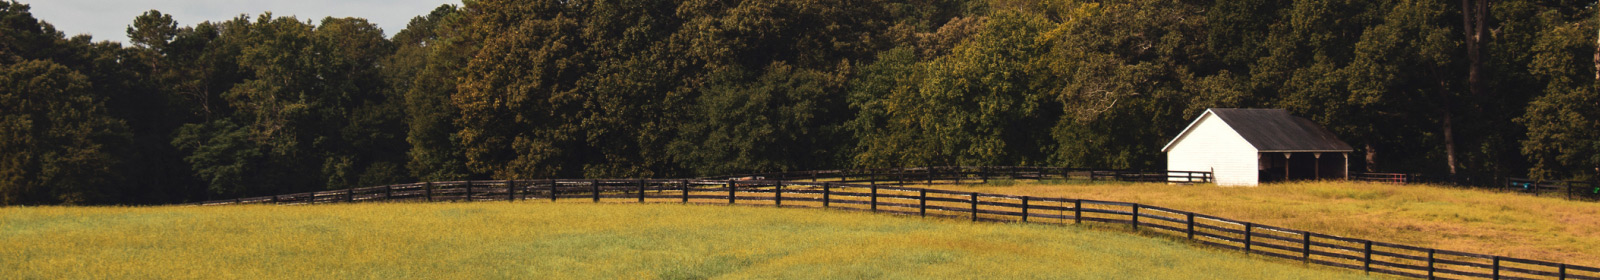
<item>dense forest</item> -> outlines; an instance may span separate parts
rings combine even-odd
[[[151,204],[427,180],[608,177],[672,177],[763,171],[944,165],[1035,165],[1162,170],[1160,147],[1207,107],[1281,107],[1325,125],[1358,149],[1351,159],[1357,170],[1441,174],[1466,183],[1525,176],[1549,179],[1593,179],[1600,167],[1600,33],[1595,2],[1558,0],[1331,0],[1125,1],[1021,0],[684,0],[680,1],[470,0],[419,16],[391,37],[363,18],[326,18],[314,21],[265,13],[218,22],[179,23],[157,10],[131,16],[126,44],[64,34],[17,2],[0,2],[0,205],[57,204]]]

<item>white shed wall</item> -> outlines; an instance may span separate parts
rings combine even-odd
[[[1181,171],[1212,171],[1217,185],[1227,186],[1256,186],[1259,181],[1257,156],[1258,150],[1219,118],[1215,115],[1208,112],[1193,124],[1188,133],[1175,140],[1168,152],[1168,170]]]

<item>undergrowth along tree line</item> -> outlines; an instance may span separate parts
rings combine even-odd
[[[391,36],[360,18],[301,19],[263,14],[217,22],[179,23],[157,10],[138,15],[129,23],[127,44],[69,36],[30,14],[26,4],[7,1],[0,11],[0,204],[162,203],[438,180],[603,177],[674,177],[771,171],[947,165],[1043,165],[1156,170],[1165,166],[1158,148],[1197,114],[1210,107],[1280,107],[1322,123],[1356,147],[1355,169],[1451,174],[1482,181],[1524,175],[1552,179],[1591,179],[1600,165],[1600,105],[1596,105],[1596,3],[1577,1],[1032,1],[987,0],[857,1],[829,0],[691,1],[473,1],[439,7]]]

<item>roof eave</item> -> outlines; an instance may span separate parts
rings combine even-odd
[[[1161,152],[1165,153],[1170,151],[1174,144],[1191,132],[1191,131],[1198,122],[1203,119],[1208,115],[1214,114],[1210,108],[1209,108],[1198,117],[1189,124],[1178,136],[1169,141],[1169,143],[1164,146]]]
[[[1344,150],[1258,150],[1258,152],[1353,152],[1353,149],[1346,149]]]

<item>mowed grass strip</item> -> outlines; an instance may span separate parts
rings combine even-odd
[[[680,279],[705,278],[1074,278],[1109,279],[1366,278],[1353,272],[1250,257],[1234,252],[1202,248],[1181,241],[1069,226],[983,223],[830,210],[746,206],[521,202],[484,202],[476,203],[383,203],[294,206],[138,207],[0,207],[0,278],[431,278],[438,279],[533,278],[589,279],[593,278]]]
[[[1171,185],[1156,183],[1062,183],[1027,181],[995,181],[988,185],[934,186],[930,188],[1005,194],[1106,200],[1139,203],[1207,214],[1256,223],[1391,243],[1600,267],[1600,203],[1568,200],[1550,195],[1542,196],[1417,184],[1404,185],[1338,181],[1267,184],[1256,187],[1220,187],[1212,185]]]

